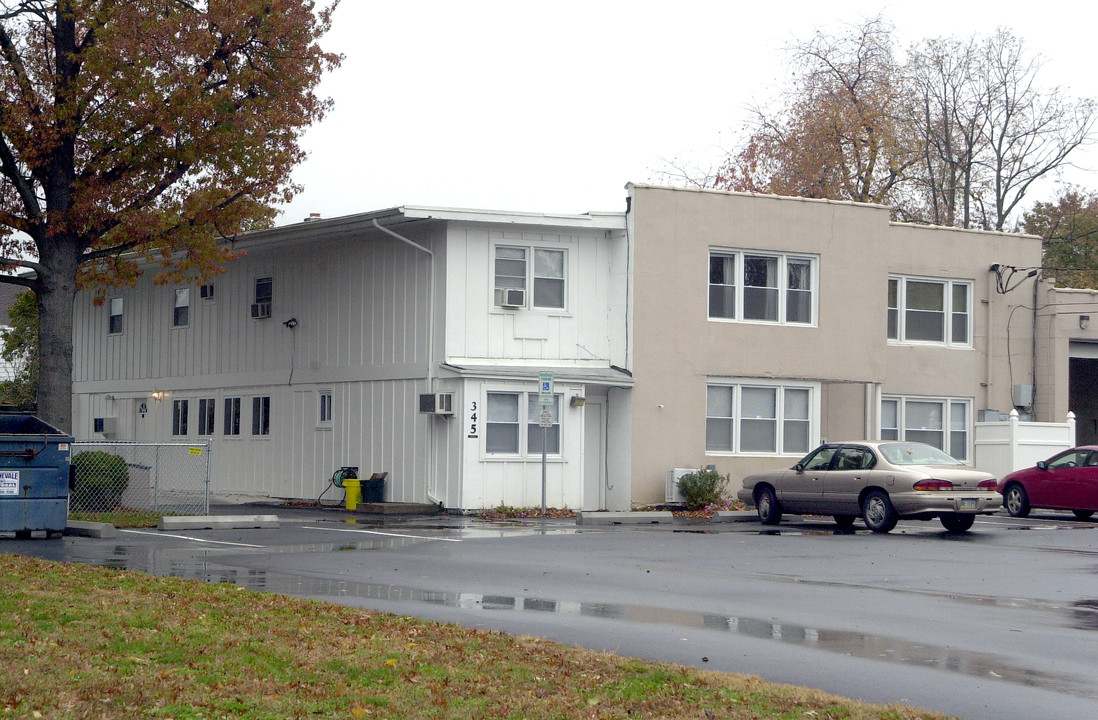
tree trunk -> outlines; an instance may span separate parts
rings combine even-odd
[[[72,432],[73,308],[76,288],[77,261],[74,242],[55,240],[53,253],[46,257],[35,289],[39,313],[39,337],[40,369],[38,395],[38,415],[48,423],[65,432]]]

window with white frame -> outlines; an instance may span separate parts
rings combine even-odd
[[[201,436],[209,436],[214,434],[214,427],[216,406],[216,402],[214,398],[204,398],[199,400],[199,404],[198,408],[199,412],[199,421],[198,434]]]
[[[252,397],[252,436],[268,436],[270,433],[270,418],[271,398],[267,396]]]
[[[241,397],[225,397],[224,403],[223,433],[227,436],[239,436],[241,433]]]
[[[929,398],[909,396],[887,396],[882,398],[880,411],[881,427],[881,440],[917,441],[926,443],[945,451],[958,460],[969,461],[972,413],[972,400],[963,398]]]
[[[815,383],[774,383],[752,380],[711,381],[707,385],[706,424],[706,451],[717,453],[803,454],[818,442],[816,426],[818,387]]]
[[[123,298],[119,297],[109,299],[109,326],[108,330],[109,334],[120,334],[123,330]]]
[[[546,454],[560,455],[560,420],[561,394],[554,395],[552,405],[541,406],[538,393],[504,392],[488,392],[486,398],[485,453],[524,456],[540,456],[544,440]],[[547,410],[551,418],[551,426],[543,429],[540,423],[542,410]]]
[[[532,247],[497,246],[495,250],[494,267],[494,305],[502,307],[529,307],[545,309],[564,309],[566,293],[566,251],[557,249]]]
[[[270,318],[272,314],[273,290],[273,277],[269,276],[257,277],[254,282],[254,302],[251,307],[251,317],[255,319],[263,319]]]
[[[817,261],[815,257],[730,250],[710,250],[709,263],[709,318],[783,324],[814,324],[817,299],[815,293]]]
[[[188,421],[189,401],[186,399],[173,400],[172,431],[172,436],[186,436],[188,433]]]
[[[332,390],[322,390],[318,392],[318,425],[327,426],[332,424]]]
[[[972,283],[968,281],[898,276],[890,276],[888,282],[888,340],[901,342],[936,343],[950,345],[971,346]]]
[[[174,290],[173,327],[183,327],[189,325],[189,315],[190,303],[189,288],[177,288]]]

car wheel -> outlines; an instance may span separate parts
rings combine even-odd
[[[1073,513],[1078,519],[1083,520],[1089,520],[1093,516],[1094,512],[1089,510],[1074,510]]]
[[[782,509],[773,488],[767,486],[760,489],[756,495],[755,501],[760,522],[765,525],[774,525],[780,522],[782,515]]]
[[[899,518],[887,494],[879,490],[873,490],[865,497],[862,508],[863,512],[863,519],[867,527],[872,531],[878,533],[888,533],[896,526]]]
[[[1031,509],[1026,491],[1020,484],[1013,483],[1005,489],[1003,499],[1003,505],[1011,516],[1021,518],[1027,517]]]
[[[945,514],[940,516],[940,520],[945,529],[950,533],[963,533],[970,529],[974,523],[975,515],[967,514]]]
[[[841,527],[849,527],[853,525],[857,517],[853,515],[839,515],[834,515],[833,517],[837,525]]]

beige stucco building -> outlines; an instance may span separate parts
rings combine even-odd
[[[821,441],[893,437],[930,442],[971,463],[974,424],[984,411],[1030,410],[1034,367],[1034,286],[1040,277],[1005,273],[1004,268],[1040,268],[1042,246],[1038,237],[890,223],[888,208],[864,204],[631,185],[630,232],[633,238],[630,357],[634,374],[632,440],[632,495],[635,504],[664,502],[669,469],[713,466],[737,481],[754,470],[789,465]],[[1060,416],[1067,411],[1062,377],[1048,378],[1046,405],[1037,404],[1037,413]],[[1055,327],[1047,333],[1050,356],[1063,344]],[[1065,363],[1050,357],[1046,374],[1056,374]]]

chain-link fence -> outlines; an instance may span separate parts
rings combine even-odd
[[[73,486],[70,492],[69,516],[96,515],[123,516],[129,514],[192,515],[209,513],[210,442],[192,443],[76,442],[72,445]]]

